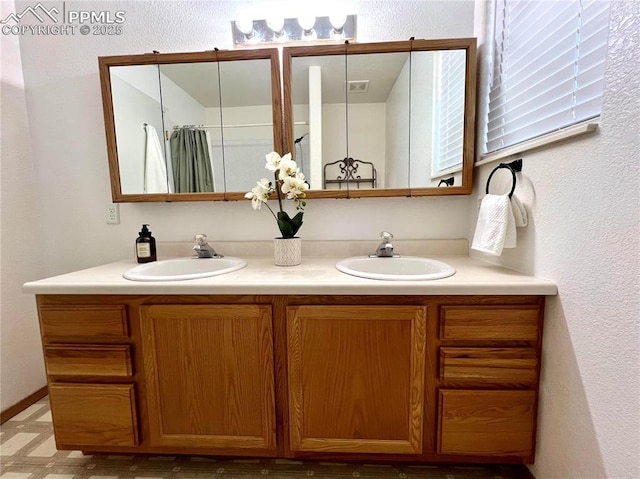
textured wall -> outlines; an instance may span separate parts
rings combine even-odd
[[[1,86],[1,121],[2,125],[0,187],[0,199],[2,206],[1,222],[0,289],[0,410],[4,410],[45,385],[44,369],[38,329],[34,297],[21,294],[21,283],[42,277],[43,263],[42,248],[47,238],[41,228],[41,220],[36,207],[33,157],[29,146],[27,113],[18,42],[13,39],[3,39],[1,45],[2,68],[0,72]],[[0,17],[5,18],[12,10],[12,2],[0,2]]]
[[[537,455],[532,471],[538,479],[640,478],[640,411],[639,250],[639,217],[640,81],[640,2],[613,0],[605,89],[599,133],[523,154],[524,170],[516,193],[529,204],[533,224],[518,231],[518,248],[506,251],[497,263],[557,281],[560,294],[547,300]],[[496,162],[477,169],[476,194],[484,194],[486,179]],[[470,216],[475,222],[477,201],[471,200]],[[492,179],[491,192],[500,192],[500,182]]]

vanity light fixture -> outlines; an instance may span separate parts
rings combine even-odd
[[[305,16],[298,18],[271,18],[263,20],[245,20],[232,22],[232,31],[234,43],[234,47],[253,47],[257,45],[280,44],[302,44],[319,41],[323,42],[356,40],[356,15],[338,15],[321,17]]]

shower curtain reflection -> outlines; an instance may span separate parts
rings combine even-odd
[[[204,130],[191,128],[179,128],[172,133],[170,140],[171,159],[174,182],[175,193],[185,193],[214,192],[213,173],[211,163],[207,138],[207,134]]]

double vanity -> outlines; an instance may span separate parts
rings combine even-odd
[[[398,241],[395,250],[408,256],[433,258],[455,269],[455,274],[438,280],[376,280],[343,273],[335,267],[346,258],[372,251],[370,242],[306,242],[303,264],[292,268],[275,267],[267,244],[220,244],[218,251],[247,262],[234,271],[198,279],[159,281],[126,280],[122,275],[136,266],[133,261],[123,261],[25,284],[25,292],[36,293],[57,448],[98,452],[220,455],[371,461],[531,463],[534,457],[541,342],[545,295],[556,295],[556,284],[468,258],[466,241]],[[166,255],[197,263],[217,260],[186,259],[179,244],[164,247]],[[346,262],[358,271],[363,266]]]
[[[293,267],[275,267],[271,242],[215,244],[225,258],[191,259],[193,244],[164,244],[158,247],[160,257],[175,259],[140,265],[130,259],[25,284],[24,291],[36,295],[56,443],[58,448],[91,452],[216,455],[364,461],[533,463],[545,295],[556,295],[556,284],[469,258],[467,240],[396,241],[397,257],[365,257],[389,248],[374,242],[303,241],[303,264]],[[309,199],[460,195],[471,194],[475,139],[476,39],[414,40],[409,41],[305,46],[267,49],[146,54],[100,57],[99,67],[113,202],[239,201],[264,173],[264,154],[291,152],[310,183]],[[204,146],[198,155],[179,154],[182,143],[197,139]],[[208,172],[199,184],[190,184],[192,167]],[[158,144],[152,152],[144,145]]]

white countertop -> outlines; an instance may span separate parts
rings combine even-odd
[[[207,278],[181,281],[151,282],[131,281],[123,278],[122,273],[138,264],[132,259],[108,264],[27,283],[23,287],[24,293],[43,294],[123,294],[127,295],[166,294],[239,294],[288,295],[293,294],[312,295],[461,295],[557,295],[557,285],[553,282],[492,265],[463,255],[429,255],[429,257],[445,262],[455,267],[457,273],[447,278],[429,281],[389,281],[365,279],[341,273],[335,267],[335,263],[348,256],[311,256],[303,253],[303,264],[292,267],[281,267],[273,265],[273,257],[268,255],[256,256],[240,255],[230,250],[228,255],[241,256],[249,262],[245,268],[226,274]],[[409,254],[416,254],[415,250]]]

